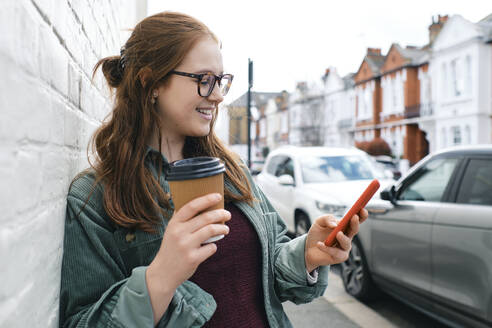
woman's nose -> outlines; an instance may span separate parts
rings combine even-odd
[[[218,84],[219,83],[215,83],[214,87],[211,93],[208,98],[212,101],[219,103],[223,101],[224,100],[224,96],[223,96],[220,88]]]

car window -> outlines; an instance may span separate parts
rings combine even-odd
[[[361,156],[321,156],[319,157],[308,157],[300,159],[302,176],[305,183],[339,182],[341,181],[367,179],[374,179],[376,170],[373,166],[371,161]]]
[[[415,174],[416,179],[400,191],[397,199],[402,200],[429,201],[440,202],[450,178],[458,162],[458,159],[452,158],[440,158],[432,160],[419,169]]]
[[[267,172],[272,175],[276,175],[276,173],[280,165],[285,161],[286,157],[287,156],[278,155],[273,157],[269,160],[266,170]]]
[[[290,175],[293,179],[294,177],[294,167],[292,158],[286,157],[283,161],[278,167],[276,172],[275,173],[276,176],[278,177],[285,174]]]
[[[471,159],[466,169],[458,194],[456,202],[459,203],[481,205],[492,205],[492,160],[482,159]]]

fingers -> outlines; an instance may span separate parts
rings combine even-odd
[[[334,262],[330,264],[340,263],[345,261],[348,259],[349,251],[340,249],[341,248],[334,247],[330,247],[326,246],[323,242],[318,242],[317,245],[318,249],[330,256]]]
[[[359,223],[361,223],[365,221],[368,217],[368,212],[364,207],[359,213]]]
[[[338,242],[339,248],[346,251],[350,251],[351,247],[352,238],[347,236],[340,231],[340,232],[337,233],[336,238]]]
[[[352,238],[358,233],[359,229],[359,224],[360,220],[358,215],[354,215],[351,219],[349,224],[349,228],[347,232],[347,236],[350,238]]]
[[[197,258],[197,263],[201,263],[207,259],[214,254],[217,250],[217,245],[214,243],[208,243],[198,248],[195,254]]]
[[[315,224],[318,224],[321,228],[325,229],[327,228],[334,229],[337,225],[339,220],[338,220],[332,215],[324,215],[319,217],[318,217],[315,222]]]
[[[212,194],[208,194],[204,196],[194,199],[183,206],[174,216],[174,220],[184,222],[197,215],[201,212],[211,207],[216,204],[221,200],[222,196],[216,192]]]
[[[212,237],[219,235],[227,235],[229,232],[229,228],[227,225],[223,224],[210,224],[203,227],[194,233],[192,236],[194,243],[198,245],[203,243],[205,241]]]
[[[231,219],[231,214],[229,211],[222,209],[216,209],[218,210],[207,211],[197,216],[190,220],[186,223],[189,227],[190,232],[194,232],[209,224],[219,223],[227,221]]]

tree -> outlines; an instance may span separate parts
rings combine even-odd
[[[374,156],[378,156],[382,155],[391,156],[392,154],[391,149],[387,142],[383,139],[379,137],[377,137],[370,141],[367,146],[367,150],[365,150],[368,154]]]
[[[355,144],[356,148],[357,148],[363,151],[368,152],[369,144],[369,142],[367,141],[363,141],[357,142],[356,140]]]

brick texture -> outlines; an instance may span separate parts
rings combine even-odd
[[[128,32],[122,32],[144,17],[135,17],[145,12],[146,1],[105,0],[4,0],[0,12],[0,71],[2,75],[0,82],[0,176],[1,185],[0,204],[0,250],[2,283],[0,289],[0,327],[57,327],[60,271],[67,189],[71,179],[82,169],[87,167],[86,150],[90,136],[111,108],[111,99],[100,73],[91,84],[91,71],[98,58],[119,53],[119,49],[128,36]]]

